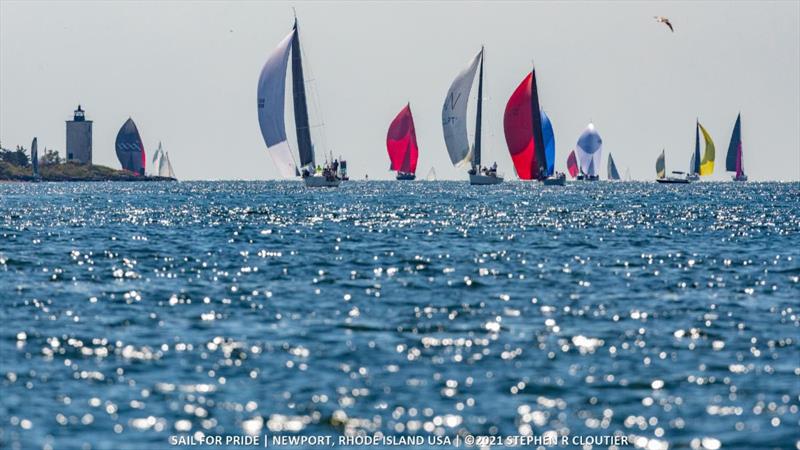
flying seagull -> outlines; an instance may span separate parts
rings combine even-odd
[[[654,18],[658,23],[662,23],[669,27],[669,28],[674,34],[674,29],[668,18],[663,16],[654,16]]]

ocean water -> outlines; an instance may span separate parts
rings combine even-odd
[[[463,182],[350,182],[335,190],[309,190],[291,182],[185,182],[177,183],[0,184],[0,448],[170,449],[169,436],[324,436],[382,435],[397,436],[626,436],[635,448],[800,449],[800,183],[699,183],[686,186],[662,186],[651,183],[582,183],[560,188],[511,182],[491,187],[469,187]],[[581,448],[573,441],[557,448]]]

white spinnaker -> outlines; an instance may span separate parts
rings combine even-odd
[[[297,175],[296,166],[287,140],[284,115],[285,107],[285,86],[291,42],[294,35],[294,30],[284,38],[270,55],[263,67],[259,78],[257,95],[258,103],[258,119],[262,134],[269,153],[283,178],[291,178]]]
[[[481,56],[480,51],[465,69],[459,73],[449,88],[442,110],[442,123],[445,142],[451,161],[455,165],[459,165],[471,159],[471,149],[467,132],[467,105],[471,89]]]
[[[577,143],[575,151],[580,169],[587,175],[594,176],[599,176],[598,169],[601,165],[602,147],[602,139],[591,122],[581,135]]]

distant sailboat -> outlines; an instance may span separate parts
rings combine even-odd
[[[169,154],[163,150],[162,143],[159,141],[158,147],[154,153],[151,163],[157,172],[154,174],[160,177],[172,178],[176,178],[169,158]]]
[[[40,177],[39,171],[38,150],[38,138],[34,136],[31,146],[31,151],[30,149],[31,157],[32,172],[34,179],[38,180]]]
[[[475,185],[500,184],[504,179],[496,174],[496,165],[491,169],[482,168],[481,128],[482,120],[484,49],[482,48],[466,68],[459,73],[449,88],[442,110],[442,124],[445,142],[451,161],[456,167],[469,162],[471,166],[469,172],[470,184]],[[467,104],[475,75],[479,68],[474,145],[470,148],[467,131]]]
[[[607,167],[607,176],[609,180],[620,180],[621,178],[618,171],[613,158],[609,152]]]
[[[429,181],[436,181],[437,179],[437,175],[434,167],[431,167],[426,177],[426,180]]]
[[[709,133],[697,120],[696,125],[695,149],[690,160],[690,168],[687,177],[690,181],[698,181],[700,176],[705,176],[713,174],[715,155],[715,147]],[[700,135],[701,131],[704,138],[705,150],[701,159],[700,151]]]
[[[735,175],[732,177],[734,181],[747,181],[749,177],[744,173],[743,162],[743,155],[741,133],[741,113],[737,117],[733,130],[726,158],[726,171],[735,172]]]
[[[341,180],[335,170],[327,168],[320,174],[316,173],[315,166],[314,147],[311,139],[304,76],[297,18],[291,31],[270,55],[262,69],[258,83],[258,118],[263,138],[270,154],[280,173],[285,178],[290,178],[301,174],[294,161],[288,141],[284,117],[285,101],[285,87],[290,51],[292,58],[292,84],[294,116],[300,166],[306,186],[313,187],[338,187]]]
[[[656,181],[663,184],[686,184],[690,181],[685,177],[675,177],[673,176],[667,177],[666,173],[665,156],[665,152],[662,148],[662,152],[657,159],[656,164],[657,177]],[[680,175],[685,175],[681,172],[673,172],[673,174]]]
[[[579,173],[579,169],[578,168],[576,155],[573,149],[569,154],[567,160],[567,165],[568,171],[570,175],[573,179],[577,177]]]
[[[128,118],[119,131],[117,135],[115,144],[116,154],[123,169],[142,176],[145,174],[146,160],[145,150],[137,127],[132,119]]]
[[[412,113],[411,114],[410,103],[400,111],[390,125],[387,136],[386,144],[391,163],[390,169],[397,172],[396,180],[414,180],[419,153]]]
[[[599,180],[599,168],[601,164],[602,150],[602,140],[593,123],[590,123],[578,139],[575,151],[578,159],[579,167],[581,174],[578,178],[579,180],[592,181]]]

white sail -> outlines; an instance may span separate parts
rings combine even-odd
[[[468,67],[459,73],[449,88],[442,110],[442,123],[445,142],[451,161],[455,165],[459,165],[471,159],[471,149],[467,132],[467,105],[470,92],[482,53],[480,51],[470,63]]]
[[[166,153],[165,158],[167,162],[167,172],[169,177],[172,178],[176,178],[176,177],[171,164],[171,160],[169,159],[169,155],[170,154]]]
[[[159,161],[158,170],[158,176],[163,177],[169,177],[168,162],[167,157],[163,153],[163,151]]]
[[[295,32],[294,30],[284,38],[270,55],[262,69],[258,83],[258,118],[261,131],[269,153],[283,178],[295,177],[298,172],[287,140],[284,115],[285,105],[285,86],[290,46]]]
[[[579,166],[586,175],[593,176],[599,176],[598,169],[601,165],[602,147],[602,139],[591,122],[581,135],[577,143],[575,151],[578,160]]]
[[[154,153],[152,159],[151,163],[154,164],[158,161],[159,157],[161,157],[163,154],[162,144],[160,140],[158,146],[158,147]]]

